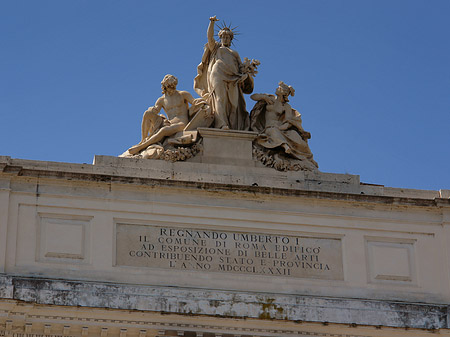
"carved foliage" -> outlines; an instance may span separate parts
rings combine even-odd
[[[267,167],[271,167],[279,171],[312,171],[317,170],[317,167],[312,164],[309,160],[300,160],[288,157],[278,152],[271,150],[266,149],[254,144],[253,147],[253,157]]]
[[[166,149],[159,145],[153,145],[138,154],[134,155],[129,154],[127,150],[121,157],[134,158],[157,159],[169,161],[173,162],[180,161],[184,161],[188,159],[193,157],[202,151],[202,146],[201,141],[188,147],[171,147]]]

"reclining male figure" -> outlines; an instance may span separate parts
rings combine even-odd
[[[127,151],[131,154],[135,154],[148,147],[149,145],[157,143],[164,139],[164,137],[172,136],[178,132],[183,131],[189,121],[189,103],[194,105],[195,101],[190,92],[175,90],[179,80],[175,76],[167,74],[162,81],[161,86],[163,95],[158,99],[153,107],[149,107],[144,113],[142,123],[142,138],[140,143],[132,147]],[[162,108],[166,112],[168,119],[163,118],[159,114]],[[159,123],[155,122],[159,119]]]

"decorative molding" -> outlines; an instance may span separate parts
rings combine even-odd
[[[0,306],[7,304],[12,310],[7,312],[9,317],[3,320],[0,316],[0,337],[75,337],[98,336],[105,337],[109,336],[120,337],[132,336],[147,337],[172,336],[185,337],[202,337],[206,335],[210,337],[278,337],[301,336],[336,337],[375,337],[370,334],[328,333],[330,332],[310,331],[323,329],[323,324],[308,324],[308,329],[302,328],[299,324],[286,323],[289,328],[279,329],[281,323],[277,321],[263,323],[264,328],[258,328],[261,324],[259,320],[222,318],[218,317],[213,320],[206,318],[211,323],[207,324],[199,322],[205,320],[204,316],[185,316],[150,313],[144,314],[138,311],[123,310],[82,308],[55,306],[44,306],[10,301],[6,303],[0,300]],[[334,330],[345,329],[350,326],[341,324],[336,324],[330,327]],[[49,311],[59,311],[60,315],[49,315],[43,313]],[[119,315],[130,317],[130,319],[115,319],[106,317],[115,317]],[[43,311],[42,314],[26,314],[31,311]],[[385,337],[394,330],[388,327]],[[145,318],[141,320],[135,320],[136,316]],[[351,327],[355,329],[359,326],[353,325]],[[199,320],[198,324],[192,321]],[[375,336],[381,336],[378,332]],[[399,331],[404,329],[394,329]]]
[[[258,293],[186,288],[163,287],[95,282],[58,280],[13,276],[0,276],[0,284],[13,284],[14,290],[9,299],[44,305],[56,305],[72,307],[84,307],[129,310],[138,310],[144,312],[158,312],[168,314],[180,314],[188,317],[194,315],[205,317],[238,318],[254,318],[263,321],[277,320],[328,323],[426,329],[435,329],[448,328],[448,305],[427,304],[361,299],[330,298],[309,296],[276,294],[267,295]],[[160,326],[164,328],[177,326],[177,323],[151,322],[137,320],[132,322],[124,320],[103,318],[88,321],[96,323],[120,325],[124,328],[129,326],[155,327]],[[28,319],[37,320],[70,321],[75,319],[58,315],[44,315],[34,312],[27,314]],[[23,313],[18,312],[13,315],[23,317]]]

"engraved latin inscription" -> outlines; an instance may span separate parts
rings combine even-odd
[[[320,238],[305,236],[279,235],[261,233],[230,231],[220,231],[201,229],[155,226],[146,226],[122,224],[117,225],[116,257],[117,265],[185,270],[196,270],[205,272],[234,273],[305,278],[343,279],[342,254],[341,240],[336,238]]]

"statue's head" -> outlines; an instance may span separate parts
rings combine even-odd
[[[277,96],[281,96],[284,100],[286,102],[290,101],[289,100],[288,97],[290,96],[294,96],[295,92],[295,89],[291,86],[286,85],[284,82],[280,81],[275,93]]]
[[[175,76],[168,74],[166,74],[161,83],[161,87],[163,95],[164,94],[172,94],[176,89],[177,83],[178,85],[178,80]]]
[[[234,36],[234,34],[231,28],[225,26],[219,31],[218,35],[220,39],[223,46],[228,47],[230,46]]]

